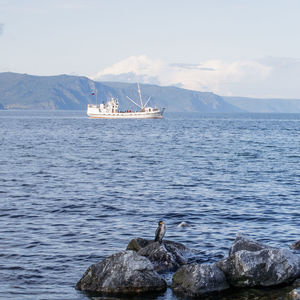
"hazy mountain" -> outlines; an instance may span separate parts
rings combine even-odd
[[[141,87],[143,98],[145,102],[151,95],[151,104],[166,108],[167,111],[186,112],[237,112],[241,110],[224,101],[223,98],[213,93],[193,91],[175,87],[164,87],[153,85],[143,84]],[[118,99],[122,99],[122,102],[127,105],[131,105],[130,101],[125,97],[127,96],[138,101],[137,85],[129,83],[105,82],[101,83],[107,87],[113,88]]]
[[[85,77],[80,77],[64,75],[56,76],[33,76],[25,74],[7,73],[0,73],[0,102],[8,109],[82,109],[86,107],[86,103],[92,102],[91,90],[90,85],[93,83]]]
[[[129,108],[133,110],[137,108],[125,97],[128,96],[139,103],[139,97],[137,91],[137,85],[132,83],[108,82],[99,82],[93,81],[86,77],[65,75],[53,76],[35,76],[24,74],[11,73],[0,73],[0,109],[53,109],[76,110],[86,110],[87,103],[105,102],[112,97],[118,98],[120,105],[120,109],[124,109]],[[165,107],[170,112],[233,112],[300,113],[300,100],[280,99],[260,99],[241,97],[222,97],[209,92],[201,92],[189,90],[171,86],[165,87],[156,85],[142,84],[141,88],[144,102],[151,96],[151,106]],[[92,95],[92,91],[97,91],[97,97]]]
[[[242,97],[222,97],[225,101],[239,108],[244,111],[248,112],[271,113],[300,113],[300,99],[261,99]]]
[[[125,97],[127,96],[139,102],[136,84],[111,82],[96,82],[84,77],[64,75],[54,76],[34,76],[25,74],[7,73],[0,73],[0,101],[6,109],[46,109],[85,110],[88,103],[96,103],[96,96],[92,96],[91,91],[97,90],[98,97],[98,102],[106,101],[112,97],[115,97],[119,99],[121,109],[130,108],[134,108],[134,105]],[[141,85],[144,102],[151,96],[151,105],[156,106],[164,107],[169,111],[192,112],[236,112],[241,110],[224,101],[223,98],[212,93],[192,91],[173,87],[162,87],[154,85]]]

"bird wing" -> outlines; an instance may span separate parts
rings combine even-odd
[[[160,229],[160,228],[159,226],[156,230],[155,235],[155,242],[159,241]]]

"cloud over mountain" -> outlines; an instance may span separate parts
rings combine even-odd
[[[139,82],[152,84],[177,86],[183,88],[201,91],[211,91],[218,94],[226,96],[236,95],[254,97],[281,97],[300,98],[300,88],[298,82],[300,74],[300,60],[289,58],[272,58],[272,57],[256,60],[239,60],[235,61],[209,60],[200,62],[196,64],[180,63],[174,63],[170,64],[158,59],[152,59],[145,55],[139,56],[131,56],[99,72],[93,79],[101,81]]]
[[[260,81],[266,79],[272,71],[272,67],[256,61],[247,60],[243,61],[226,62],[219,60],[213,60],[203,61],[197,64],[177,63],[168,64],[159,59],[151,59],[145,55],[139,56],[131,56],[99,72],[93,79],[105,81],[114,81],[137,82],[164,85],[171,85],[181,87],[188,89],[203,91],[212,91],[219,94],[226,95],[231,95],[235,92],[234,87],[245,82],[255,84]]]
[[[139,56],[132,56],[125,59],[101,71],[95,76],[92,78],[97,80],[112,81],[137,82],[146,83],[161,84],[158,74],[162,71],[165,65],[162,61],[158,60],[153,60],[144,55]]]

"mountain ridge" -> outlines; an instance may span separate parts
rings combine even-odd
[[[86,110],[87,104],[93,104],[107,101],[112,97],[118,98],[120,105],[120,109],[137,109],[127,98],[127,96],[138,101],[137,85],[133,83],[119,82],[102,82],[94,81],[84,76],[76,76],[63,74],[59,75],[45,76],[40,76],[8,72],[0,73],[0,109],[25,109],[48,110]],[[235,113],[240,112],[249,113],[300,113],[300,99],[288,99],[272,98],[268,99],[245,97],[234,97],[220,96],[210,92],[204,92],[189,90],[173,86],[161,86],[150,84],[141,84],[141,90],[145,102],[151,95],[151,105],[166,108],[168,112],[193,112],[216,113]],[[98,97],[92,95],[92,90],[96,90]]]
[[[92,96],[92,91],[97,89],[98,98],[98,102],[106,101],[112,97],[118,98],[120,104],[120,108],[132,107],[131,102],[125,97],[128,96],[134,99],[138,98],[137,88],[136,84],[131,83],[105,82],[97,82],[83,76],[62,75],[50,76],[38,76],[25,74],[13,73],[0,73],[0,103],[7,109],[65,109],[86,110],[87,104],[96,103],[96,96]],[[182,89],[175,87],[163,87],[155,85],[141,84],[142,93],[145,99],[151,96],[151,103],[155,106],[165,107],[167,111],[188,112],[221,112],[242,111],[231,104],[224,101],[222,97],[213,93],[193,91]]]

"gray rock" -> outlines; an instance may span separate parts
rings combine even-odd
[[[289,294],[289,299],[292,300],[300,300],[300,288],[292,290]]]
[[[166,282],[154,270],[152,263],[146,258],[137,254],[135,251],[126,251],[124,252],[118,253],[108,257],[99,263],[91,265],[76,285],[76,289],[89,292],[108,293],[122,293],[126,294],[131,293],[136,293],[156,291],[162,291],[166,289]]]
[[[148,240],[140,239],[141,238],[131,240],[126,249],[131,249],[137,251],[138,254],[146,257],[153,263],[154,267],[157,272],[175,271],[182,265],[187,263],[190,256],[192,256],[192,251],[186,247],[182,244],[166,240],[163,240],[162,244]]]
[[[271,248],[267,246],[252,239],[251,239],[247,236],[241,233],[238,233],[234,242],[229,251],[229,256],[233,255],[235,252],[243,250],[252,251],[257,251],[268,248]]]
[[[165,245],[166,244],[160,244],[157,242],[155,242],[142,249],[138,251],[138,254],[147,257],[153,264],[156,271],[159,272],[172,271],[176,271],[180,266],[181,265],[185,263],[185,262],[184,258],[181,258],[180,255],[175,255],[174,252],[169,252]]]
[[[268,286],[272,286],[292,281],[300,275],[300,257],[294,254],[290,251],[286,249],[280,249],[269,248],[253,252],[245,250],[237,251],[227,258],[215,264],[225,273],[227,279],[231,285],[238,287]]]
[[[300,240],[296,242],[290,246],[292,249],[296,250],[300,250]]]
[[[173,275],[171,288],[172,288],[174,292],[182,293],[188,296],[196,297],[207,293],[214,292],[218,292],[229,288],[226,278],[223,272],[218,268],[214,265],[193,263],[191,264],[182,266],[177,272]]]

